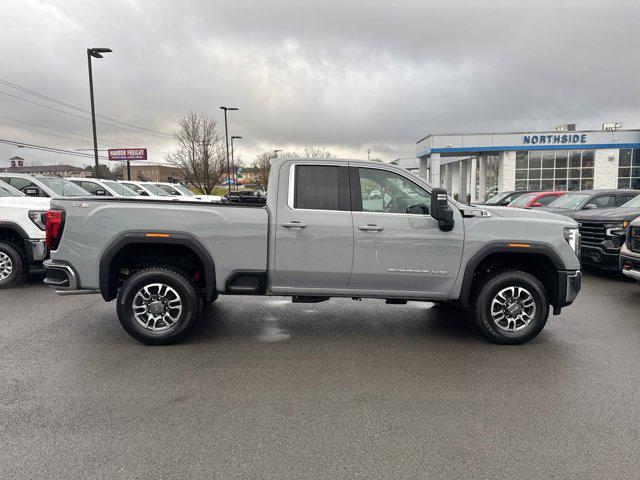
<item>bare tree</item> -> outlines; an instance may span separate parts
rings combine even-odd
[[[223,137],[219,130],[215,121],[205,116],[192,112],[180,121],[180,128],[174,135],[178,144],[175,150],[166,156],[169,163],[181,169],[185,180],[188,184],[193,186],[205,194],[210,194],[216,185],[218,185],[226,174],[226,158]]]
[[[276,158],[275,153],[273,150],[261,153],[260,153],[251,166],[256,169],[255,175],[256,181],[264,190],[267,186],[271,163]],[[279,158],[332,158],[334,155],[323,147],[306,147],[301,154],[295,151],[290,151],[282,152],[279,156]]]
[[[256,160],[254,161],[252,166],[255,170],[255,182],[263,189],[267,189],[268,180],[271,164],[270,162],[275,158],[274,151],[266,151],[268,152],[263,152],[257,155]]]
[[[308,147],[303,150],[301,157],[308,158],[332,158],[334,155],[323,147]]]

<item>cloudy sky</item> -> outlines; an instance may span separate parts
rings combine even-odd
[[[223,121],[219,105],[238,106],[241,111],[230,113],[230,133],[244,137],[236,150],[249,163],[258,152],[273,148],[293,150],[315,145],[352,158],[376,157],[386,160],[416,154],[416,141],[427,133],[544,130],[559,123],[576,122],[579,128],[598,129],[603,121],[622,121],[626,128],[640,128],[640,3],[636,0],[534,0],[482,0],[320,1],[294,0],[186,0],[161,2],[156,0],[2,0],[3,23],[0,33],[0,138],[70,150],[91,148],[91,126],[84,113],[2,83],[7,82],[83,109],[89,108],[86,47],[111,47],[115,52],[94,63],[97,113],[137,126],[123,129],[102,124],[98,129],[101,146],[148,146],[152,160],[161,160],[173,143],[165,134],[173,132],[180,117],[192,110]],[[91,159],[68,157],[0,144],[0,167],[16,153],[31,162],[87,164]],[[68,115],[24,100],[75,114]]]

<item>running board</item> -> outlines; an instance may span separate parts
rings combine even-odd
[[[292,298],[292,302],[295,303],[318,303],[326,301],[330,299],[330,297],[320,296],[293,296]]]

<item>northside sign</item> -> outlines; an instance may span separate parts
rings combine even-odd
[[[137,160],[147,160],[147,148],[124,148],[120,149],[108,149],[108,156],[109,160],[114,161]]]
[[[564,144],[582,144],[587,143],[587,134],[578,134],[564,133],[558,134],[545,134],[523,135],[522,143],[525,145],[534,144],[549,144],[553,145]]]

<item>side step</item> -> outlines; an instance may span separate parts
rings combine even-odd
[[[408,301],[405,299],[398,299],[392,298],[394,299],[386,299],[385,302],[387,304],[393,304],[402,305],[407,304]]]
[[[292,302],[295,303],[318,303],[326,301],[330,299],[330,297],[318,296],[293,296],[292,298]]]

